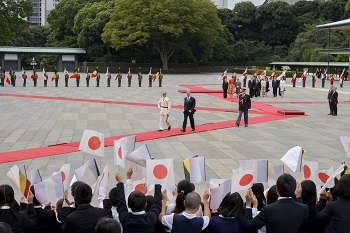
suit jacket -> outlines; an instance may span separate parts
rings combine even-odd
[[[302,225],[300,229],[299,233],[319,233],[324,231],[324,225],[323,223],[318,221],[317,218],[317,213],[319,213],[325,206],[327,201],[325,200],[327,199],[320,198],[318,204],[310,205],[308,205],[309,212],[308,213],[308,221],[303,224]],[[296,201],[300,203],[304,203],[303,202],[301,197],[297,198],[296,197]]]
[[[305,205],[297,202],[291,198],[286,199],[281,199],[274,203],[269,205],[266,205],[256,217],[252,219],[252,209],[244,209],[244,217],[251,220],[246,222],[249,231],[255,231],[263,226],[266,226],[266,232],[271,233],[298,233],[301,226],[304,223],[308,220],[308,207]]]
[[[24,228],[25,229],[29,229],[34,228],[37,222],[37,217],[33,204],[29,204],[27,213],[22,212],[18,212],[14,209],[0,209],[0,222],[4,222],[8,223],[11,227],[12,231],[12,233],[22,233]]]
[[[37,215],[37,224],[34,228],[26,229],[23,230],[23,233],[38,233],[36,232],[45,233],[50,233],[52,229],[54,229],[58,224],[55,213],[54,211],[50,209],[50,206],[46,207],[44,208],[46,209],[39,208],[35,208],[35,211]],[[20,210],[24,210],[24,213],[28,213],[28,205],[24,203],[20,203]]]
[[[110,202],[104,200],[104,209],[94,207],[89,204],[81,206],[78,206],[74,212],[70,214],[66,217],[66,221],[63,223],[62,230],[63,233],[95,233],[95,227],[99,219],[103,217],[112,217],[111,208]],[[68,209],[69,212],[69,206],[62,209]]]
[[[331,95],[331,99],[330,97],[331,102],[338,103],[338,92],[337,91],[333,91]]]
[[[340,198],[340,199],[334,202],[327,203],[327,204],[323,210],[317,214],[317,217],[318,221],[323,222],[327,224],[324,232],[327,233],[345,233],[349,232],[350,226],[350,200],[348,199],[344,199]]]
[[[223,90],[227,90],[228,88],[228,82],[223,82],[222,87]]]
[[[184,100],[184,113],[188,113],[188,112],[190,109],[193,114],[196,110],[195,109],[196,101],[194,97],[190,96],[190,98],[188,102],[188,97],[185,97]]]

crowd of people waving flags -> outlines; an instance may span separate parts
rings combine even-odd
[[[281,158],[281,163],[272,165],[268,160],[239,160],[240,167],[233,170],[231,179],[214,179],[206,176],[205,158],[199,155],[195,155],[183,160],[184,178],[175,184],[174,165],[173,159],[164,159],[152,158],[145,143],[135,149],[136,136],[132,135],[114,141],[113,165],[116,171],[110,172],[108,161],[101,173],[95,158],[75,169],[72,176],[70,164],[63,164],[60,170],[43,180],[39,169],[33,169],[29,175],[24,165],[11,167],[7,174],[12,183],[0,185],[0,232],[36,232],[47,233],[56,232],[117,233],[121,232],[130,233],[155,233],[172,232],[176,233],[197,232],[221,233],[232,232],[265,232],[269,233],[328,232],[347,233],[350,228],[350,169],[343,163],[324,170],[318,169],[318,162],[309,160],[304,148],[296,146],[287,151]],[[103,158],[107,156],[104,152],[105,143],[103,134],[90,130],[85,130],[79,146],[79,151]],[[340,138],[348,157],[350,157],[350,137],[345,136]],[[204,183],[207,187],[202,196],[195,190],[195,184]],[[120,171],[121,167],[126,169],[125,181]],[[285,172],[284,165],[293,172],[294,176]],[[23,197],[15,199],[15,190]],[[116,186],[109,186],[112,180]]]
[[[33,82],[33,86],[37,88],[38,80],[42,78],[45,87],[49,86],[48,85],[49,76],[51,76],[51,82],[54,82],[54,86],[57,87],[59,86],[59,81],[60,77],[58,71],[56,70],[50,75],[45,71],[44,67],[41,72],[38,73],[34,68],[31,72],[30,78]],[[0,67],[0,85],[4,88],[5,82],[14,87],[16,86],[17,75],[14,70],[10,69],[7,75],[4,67]],[[65,87],[68,87],[70,79],[75,79],[76,87],[80,87],[80,81],[81,77],[80,75],[79,68],[75,69],[71,75],[65,67],[63,73]],[[98,69],[94,69],[90,75],[89,71],[89,67],[86,67],[85,74],[86,83],[86,87],[90,87],[90,79],[96,79],[96,87],[100,86],[101,75]],[[158,79],[159,87],[162,87],[162,83],[163,79],[162,68],[157,72],[152,75],[152,67],[150,67],[148,75],[148,86],[152,87],[153,83]],[[118,71],[114,80],[118,82],[118,87],[121,87],[122,83],[122,77],[121,68],[118,68]],[[104,77],[107,81],[107,87],[111,87],[111,74],[108,66]],[[22,66],[21,76],[23,81],[23,87],[27,87],[27,80],[28,76],[26,72]],[[126,77],[128,87],[131,87],[132,83],[132,77],[131,68],[129,68]],[[138,86],[141,87],[143,77],[141,72],[141,68],[139,67],[137,72]]]

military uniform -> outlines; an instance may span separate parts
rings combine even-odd
[[[250,96],[245,93],[245,91],[243,93],[239,95],[239,115],[236,122],[236,125],[238,128],[241,120],[242,114],[244,114],[244,119],[245,127],[249,126],[248,125],[248,109],[252,108],[251,107],[251,103]],[[242,89],[244,90],[246,89]]]
[[[86,73],[86,87],[89,87],[90,75],[89,73]]]
[[[306,81],[306,74],[303,78],[302,83],[303,81],[303,87],[305,87]]]
[[[5,70],[3,69],[2,68],[0,75],[1,82],[1,86],[4,87],[5,74]]]
[[[37,87],[37,82],[38,76],[36,72],[34,72],[34,80],[33,78],[34,83],[34,87]]]
[[[139,67],[138,76],[138,81],[139,87],[141,87],[142,81],[141,67],[140,69]]]
[[[162,87],[163,73],[162,75],[161,70],[160,68],[160,73],[158,77],[159,83],[159,87]]]
[[[161,131],[167,128],[170,130],[170,125],[169,128],[166,124],[170,111],[171,106],[171,102],[169,98],[166,96],[166,92],[163,92],[163,95],[158,102],[158,107],[160,110],[159,115],[160,113],[160,117],[159,130],[161,130]],[[164,96],[165,93],[165,98]]]
[[[27,75],[25,71],[24,70],[23,77],[23,87],[27,87],[26,86]]]
[[[148,76],[149,82],[149,87],[152,87],[152,81],[153,77],[151,73],[151,70]]]
[[[46,72],[44,72],[44,87],[47,87],[48,78]]]
[[[79,87],[80,83],[80,75],[78,72],[78,77],[76,79],[76,87]]]
[[[97,73],[96,80],[96,87],[99,87],[100,79],[100,73]]]
[[[11,78],[12,86],[15,87],[16,79],[16,75],[14,71],[11,76]]]
[[[108,72],[107,77],[107,87],[110,87],[111,80],[111,76],[110,72]]]
[[[65,81],[65,87],[68,87],[69,74],[68,74],[67,70],[64,71]]]
[[[55,71],[56,76],[55,83],[55,87],[58,87],[59,74],[56,72]]]
[[[118,87],[121,87],[122,73],[121,75],[120,69],[119,67],[118,72],[116,78],[118,81]]]
[[[130,67],[127,75],[128,85],[128,87],[131,87],[131,83],[132,77],[130,70]]]

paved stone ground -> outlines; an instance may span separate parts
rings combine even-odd
[[[332,165],[336,166],[344,160],[350,164],[338,136],[349,136],[350,108],[349,103],[338,104],[338,117],[327,116],[329,110],[327,100],[328,80],[325,88],[320,88],[321,82],[317,81],[316,88],[311,88],[311,81],[309,77],[306,88],[301,88],[301,83],[296,82],[298,87],[292,88],[288,79],[285,97],[273,98],[271,91],[268,98],[254,98],[253,101],[269,102],[281,108],[305,111],[306,116],[270,122],[249,125],[249,127],[229,128],[142,142],[146,143],[153,157],[158,158],[174,158],[176,182],[184,178],[182,160],[196,154],[206,157],[207,178],[230,178],[232,169],[237,168],[239,159],[268,159],[272,165],[281,163],[280,158],[292,147],[299,145],[307,149],[307,159],[320,162],[320,169],[327,169]],[[84,129],[86,128],[104,133],[106,137],[157,130],[159,116],[157,108],[150,107],[56,100],[9,97],[0,96],[0,157],[2,152],[32,148],[67,142],[80,141]],[[157,104],[162,90],[166,90],[174,105],[182,105],[185,94],[178,93],[178,89],[185,89],[179,84],[214,84],[202,87],[213,89],[221,89],[219,74],[175,75],[164,75],[163,87],[159,89],[157,81],[152,88],[148,87],[148,79],[143,79],[143,87],[139,88],[135,77],[132,81],[132,87],[127,87],[127,81],[124,74],[121,88],[117,87],[116,81],[112,81],[112,87],[107,88],[105,76],[103,73],[100,88],[96,87],[94,79],[88,89],[83,78],[79,88],[75,88],[75,80],[70,80],[69,87],[64,87],[64,78],[59,79],[59,87],[55,88],[53,82],[49,82],[49,87],[43,88],[43,81],[39,79],[39,86],[34,88],[30,79],[26,87],[22,87],[22,80],[17,79],[17,87],[6,86],[0,89],[0,93],[4,93],[111,100]],[[94,157],[80,152],[72,153],[8,163],[0,164],[0,183],[9,183],[6,173],[11,166],[25,164],[29,174],[31,169],[39,168],[44,178],[48,177],[65,163],[71,163],[71,171]],[[237,104],[206,94],[193,94],[197,102],[196,106],[237,109]],[[195,115],[196,124],[201,124],[235,119],[238,113],[197,111]],[[107,160],[109,161],[110,177],[110,186],[114,185],[113,147],[107,147],[106,158],[95,157],[102,172]],[[181,127],[183,116],[181,109],[172,109],[170,119],[174,128]],[[344,88],[339,89],[339,102],[348,102],[350,98],[350,82],[345,82]],[[198,191],[202,192],[209,182],[196,185]],[[313,104],[301,103],[306,102],[324,102],[324,104]],[[137,142],[136,148],[142,144]],[[294,101],[299,103],[284,103]]]

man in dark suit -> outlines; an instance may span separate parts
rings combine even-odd
[[[277,97],[277,92],[279,85],[278,81],[275,76],[272,81],[273,95],[275,97]]]
[[[246,195],[246,208],[244,211],[244,217],[251,220],[246,222],[248,231],[258,231],[256,230],[266,225],[266,232],[271,233],[298,233],[301,226],[304,223],[308,220],[308,206],[297,202],[292,198],[295,194],[296,186],[296,181],[292,175],[288,174],[282,174],[278,179],[276,183],[276,190],[279,197],[277,202],[265,206],[257,216],[252,220],[252,213],[251,204],[257,199],[253,195],[251,191]]]
[[[184,115],[184,119],[182,129],[181,131],[184,132],[186,131],[187,119],[189,117],[192,130],[193,132],[195,129],[194,117],[193,116],[196,110],[195,109],[196,102],[195,98],[191,96],[191,93],[188,89],[186,93],[187,95],[188,96],[184,98],[184,112],[183,110]]]
[[[226,98],[227,98],[227,94],[228,86],[227,77],[224,77],[222,86],[223,92],[223,97]]]
[[[250,98],[253,98],[255,94],[255,81],[253,77],[250,77],[252,78],[248,81],[248,85]]]
[[[329,105],[330,113],[327,115],[333,115],[332,109],[331,98],[333,91],[333,85],[330,85],[330,88],[327,95],[327,99],[329,103]]]
[[[95,233],[95,227],[99,219],[103,217],[112,217],[110,201],[109,203],[106,199],[104,202],[104,209],[94,207],[90,205],[92,197],[92,191],[90,186],[86,184],[79,184],[75,189],[75,195],[74,199],[77,206],[77,209],[72,213],[68,215],[65,222],[63,223],[62,230],[63,233]],[[63,207],[62,211],[68,210],[69,212],[69,207]]]
[[[338,96],[337,87],[333,87],[333,91],[330,97],[331,111],[333,116],[337,116],[337,112]]]

